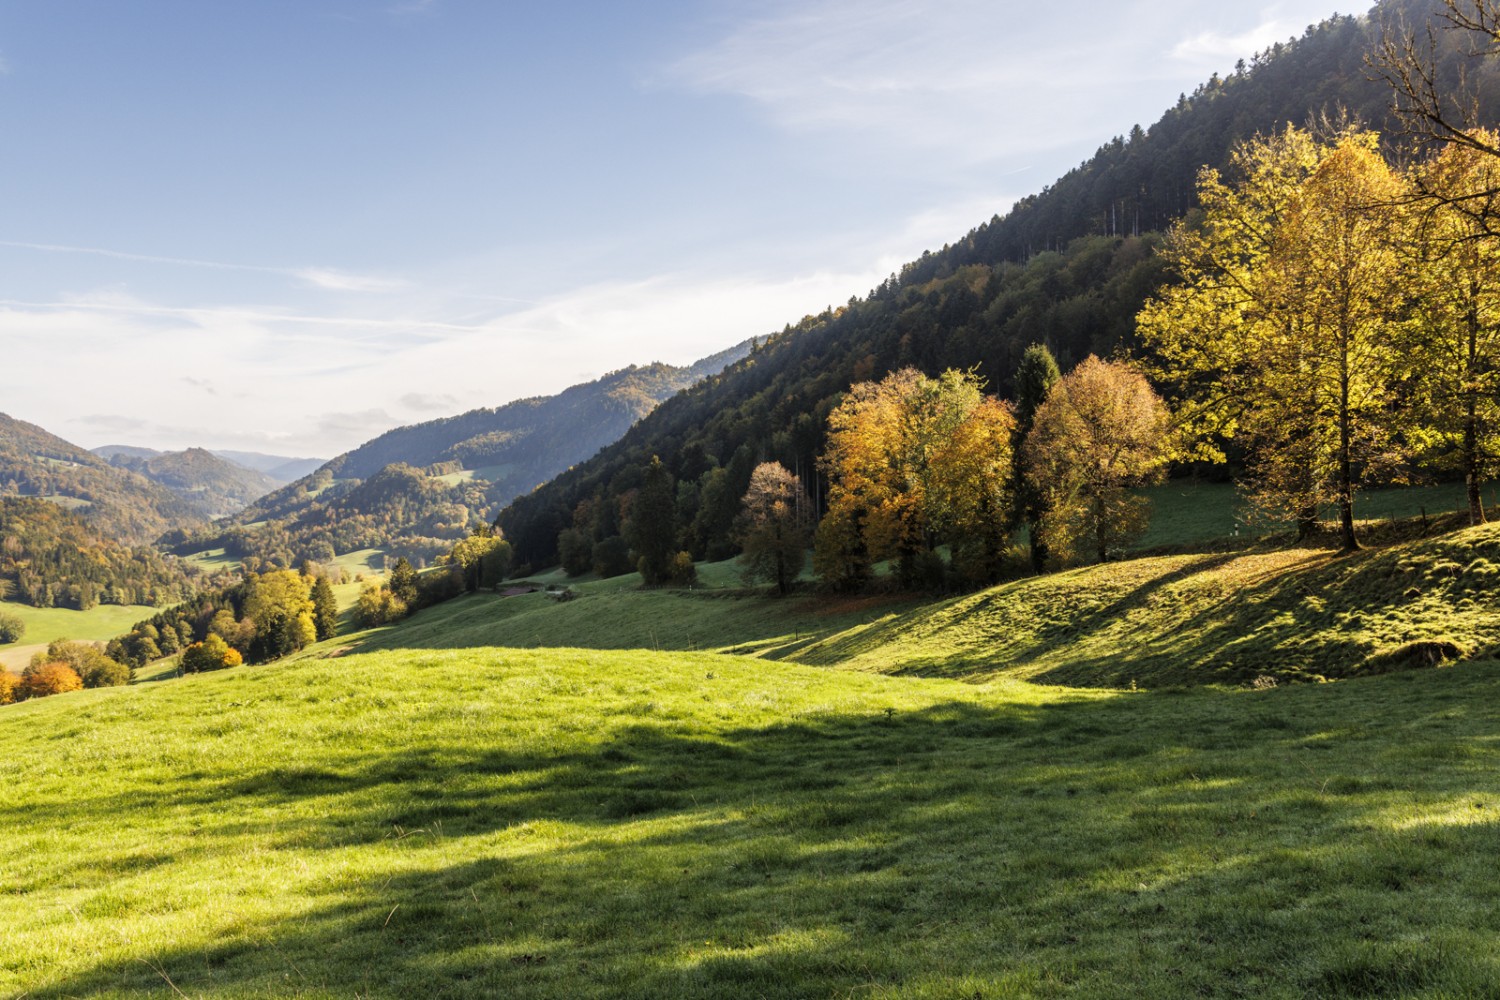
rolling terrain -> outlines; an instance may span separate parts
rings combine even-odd
[[[473,528],[486,524],[499,507],[608,445],[667,397],[714,374],[750,352],[748,341],[684,367],[659,364],[624,369],[550,397],[538,397],[391,430],[260,499],[215,529],[172,539],[176,551],[185,554],[215,549],[290,565],[309,557],[324,562],[358,549],[376,548],[416,560],[432,559]]]
[[[0,807],[12,849],[0,862],[0,990],[30,996],[195,996],[703,996],[1484,996],[1499,980],[1491,857],[1499,846],[1500,665],[1478,649],[1499,635],[1493,588],[1466,583],[1500,543],[1492,527],[1409,541],[1342,560],[1312,549],[1164,556],[1015,583],[951,602],[786,599],[634,590],[622,579],[585,585],[574,602],[476,595],[430,609],[397,626],[329,641],[298,660],[158,683],[64,695],[0,710],[0,775],[15,792]],[[1450,667],[1362,676],[1396,617],[1410,630],[1443,622],[1482,657]],[[1216,612],[1264,659],[1254,668],[1283,682],[1232,688],[1195,660],[1191,625]],[[1325,644],[1324,671],[1352,677],[1332,684],[1286,684],[1309,675],[1301,635]],[[1303,613],[1312,625],[1281,632],[1284,617]],[[1366,617],[1353,625],[1344,604],[1359,601]]]
[[[102,459],[30,423],[0,413],[0,496],[38,497],[78,511],[99,530],[124,544],[146,544],[172,530],[193,529],[203,525],[205,519],[183,500],[159,484],[135,472],[114,467]]]

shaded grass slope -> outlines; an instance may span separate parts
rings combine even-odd
[[[516,646],[572,646],[596,648],[707,649],[873,672],[982,680],[1003,675],[1078,686],[1139,686],[1342,678],[1475,657],[1500,646],[1500,524],[1343,555],[1324,549],[1263,549],[1148,557],[1012,582],[975,594],[934,602],[877,598],[850,600],[749,598],[681,591],[642,592],[584,586],[578,600],[558,604],[539,594],[502,599],[480,594],[425,612],[403,628],[361,638],[362,648]]]
[[[744,997],[1492,996],[1500,986],[1500,893],[1491,868],[1500,844],[1500,663],[1262,691],[1106,692],[867,675],[704,653],[490,650],[384,652],[200,675],[176,684],[83,692],[0,710],[0,813],[10,849],[0,857],[0,994],[29,996]]]

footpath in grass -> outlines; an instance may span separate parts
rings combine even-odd
[[[1104,692],[865,675],[705,653],[456,650],[384,653],[247,668],[161,685],[64,695],[0,711],[0,811],[9,849],[0,859],[0,994],[23,997],[724,997],[1493,996],[1500,987],[1500,887],[1492,869],[1500,844],[1500,663],[1259,691]]]

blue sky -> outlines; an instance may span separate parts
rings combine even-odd
[[[178,0],[15,0],[0,7],[0,174],[7,197],[0,227],[0,409],[89,447],[117,442],[173,449],[193,445],[331,457],[394,426],[554,391],[634,362],[687,362],[867,291],[907,260],[952,240],[1070,169],[1112,136],[1155,121],[1182,91],[1334,11],[1328,0],[1084,2],[1061,6],[986,0],[672,0],[643,4],[432,0]]]

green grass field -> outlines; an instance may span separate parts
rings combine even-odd
[[[698,591],[641,591],[635,577],[576,582],[576,600],[469,594],[386,628],[326,641],[285,662],[51,698],[0,709],[0,810],[11,850],[0,856],[0,996],[735,998],[1493,997],[1499,995],[1500,667],[1500,524],[1350,553],[1269,547],[1164,555],[1022,580],[951,599],[745,597],[728,563],[707,567]],[[1429,669],[1434,649],[1462,659]]]
[[[1327,549],[1252,548],[1231,552],[1155,556],[1015,581],[981,592],[938,601],[894,597],[749,599],[707,591],[640,591],[628,577],[576,584],[578,599],[560,604],[539,593],[508,598],[476,593],[428,610],[396,628],[349,638],[347,643],[361,650],[412,648],[571,647],[725,652],[868,672],[981,680],[1004,676],[1081,686],[1156,687],[1184,684],[1250,684],[1260,677],[1297,681],[1356,676],[1423,664],[1430,656],[1469,657],[1500,651],[1500,524],[1342,555]]]
[[[21,618],[26,625],[26,631],[20,643],[0,646],[0,667],[18,671],[26,665],[34,652],[45,648],[47,644],[58,639],[105,641],[128,631],[133,624],[158,612],[157,608],[137,606],[99,605],[85,612],[58,608],[42,609],[14,602],[0,602],[0,611]]]
[[[868,675],[705,653],[411,650],[276,665],[26,703],[0,715],[1,810],[10,849],[0,861],[0,990],[13,996],[456,997],[1490,996],[1500,983],[1500,891],[1492,872],[1500,841],[1500,663],[1261,691],[1113,693]]]

